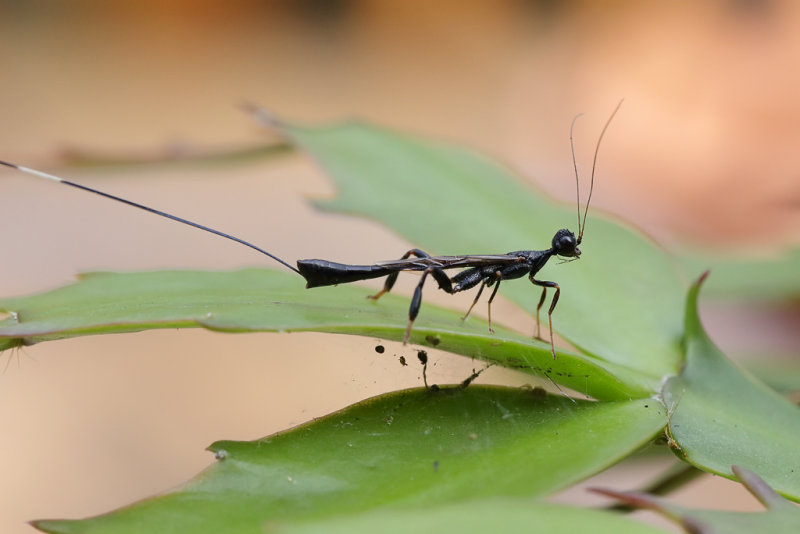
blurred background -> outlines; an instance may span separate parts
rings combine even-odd
[[[779,258],[800,244],[800,35],[800,4],[791,0],[728,0],[658,3],[531,0],[393,1],[140,0],[136,2],[0,0],[0,158],[61,175],[207,224],[256,243],[285,258],[323,257],[355,263],[395,257],[410,245],[372,222],[314,212],[305,198],[335,194],[322,172],[301,155],[174,162],[182,156],[234,152],[276,141],[239,109],[242,102],[255,102],[290,120],[316,124],[356,117],[406,131],[458,142],[491,154],[549,193],[569,203],[575,194],[567,128],[577,112],[587,113],[575,130],[578,157],[586,173],[601,126],[621,97],[626,102],[605,137],[592,206],[634,223],[678,255],[695,250],[753,259]],[[396,364],[404,347],[389,343],[383,357],[373,351],[376,340],[308,334],[225,335],[186,330],[78,339],[31,347],[0,359],[0,532],[30,533],[26,519],[95,515],[178,485],[213,461],[203,447],[218,439],[255,439],[387,390],[420,385],[420,369]],[[0,211],[4,220],[0,296],[16,296],[62,285],[83,271],[176,268],[227,269],[265,264],[251,251],[197,231],[87,195],[2,170],[0,177]],[[800,319],[796,292],[768,301],[706,304],[706,319],[713,336],[728,353],[796,354]],[[738,485],[707,476],[676,496],[692,505],[759,509]],[[429,376],[436,382],[459,381],[469,374],[472,364],[436,353]],[[495,312],[509,326],[530,329],[529,319],[505,302]],[[66,166],[64,154],[89,154],[96,164]],[[432,293],[425,299],[465,308],[471,298],[455,301]],[[561,498],[570,502],[597,502],[575,489]],[[97,164],[100,160],[169,161],[155,164]],[[609,482],[624,490],[638,482],[635,478]],[[496,380],[526,382],[494,370]]]

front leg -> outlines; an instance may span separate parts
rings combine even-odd
[[[536,333],[535,338],[540,340],[544,340],[543,339],[540,334],[540,310],[544,303],[546,298],[546,293],[547,289],[545,286],[542,291],[540,299],[537,305],[536,312]],[[534,280],[531,278],[532,282]]]
[[[543,287],[543,291],[537,309],[537,338],[539,333],[538,321],[539,315],[539,310],[544,302],[547,288],[554,288],[555,292],[548,311],[549,331],[550,335],[551,351],[554,359],[556,358],[553,333],[552,320],[552,314],[557,304],[560,294],[560,287],[556,282],[536,280],[532,273],[529,277],[530,281],[535,285]]]

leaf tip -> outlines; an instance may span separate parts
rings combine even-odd
[[[29,521],[28,524],[39,531],[46,532],[52,534],[68,534],[75,531],[71,527],[71,521],[67,520],[49,520],[37,520]]]
[[[693,332],[695,333],[702,329],[699,318],[698,307],[698,300],[701,287],[710,274],[710,269],[703,272],[691,286],[689,290],[686,302],[685,317],[685,328],[686,332]]]

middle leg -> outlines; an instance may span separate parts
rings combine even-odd
[[[492,328],[491,309],[491,305],[494,298],[499,289],[502,278],[502,274],[500,271],[496,271],[495,274],[496,279],[496,283],[493,291],[488,301],[487,306],[488,314],[489,332],[494,334],[494,329]]]
[[[478,301],[483,291],[486,286],[486,281],[484,280],[481,285],[472,303],[461,320],[464,321],[467,319],[475,305]]]

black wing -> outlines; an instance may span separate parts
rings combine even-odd
[[[525,261],[525,257],[505,254],[501,255],[471,255],[449,256],[438,256],[419,258],[413,258],[376,262],[374,266],[385,269],[396,270],[424,270],[430,267],[437,267],[443,269],[461,268],[478,267],[488,265],[506,265]]]

